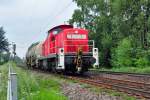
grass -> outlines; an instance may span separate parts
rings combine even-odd
[[[150,73],[150,67],[115,67],[111,69],[113,70],[112,71],[126,72],[137,73]]]
[[[8,65],[6,64],[2,65],[0,65],[0,74],[1,72],[0,79],[0,100],[7,100],[7,87],[8,73]]]
[[[19,100],[67,100],[67,99],[61,92],[60,87],[60,83],[55,79],[56,78],[50,75],[46,75],[41,73],[34,72],[17,67],[15,66],[17,65],[13,64],[15,70],[17,74],[18,82],[18,92]]]
[[[64,96],[61,91],[60,86],[61,86],[60,81],[61,77],[57,77],[57,78],[52,75],[45,74],[23,69],[18,67],[13,63],[13,67],[17,74],[18,90],[18,100],[67,100],[67,97]],[[9,64],[5,64],[1,66],[0,67],[0,73],[2,73],[1,77],[0,88],[0,100],[6,100],[7,98],[7,91],[8,69],[7,65]],[[80,83],[83,88],[86,88],[90,90],[91,91],[98,93],[104,93],[104,92],[109,95],[116,96],[120,96],[125,100],[137,100],[132,97],[130,97],[125,94],[114,91],[107,89],[96,87],[89,85]],[[76,83],[78,81],[73,81],[65,79],[65,81],[72,82],[72,83]]]
[[[93,70],[104,71],[108,71],[121,72],[127,72],[134,73],[138,73],[145,74],[143,73],[148,74],[150,74],[150,66],[146,66],[148,67],[114,67],[110,69],[105,68],[103,67],[104,68],[94,69],[90,69]]]

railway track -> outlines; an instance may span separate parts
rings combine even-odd
[[[81,76],[67,76],[65,75],[64,77],[61,73],[61,77],[64,78],[70,79],[72,80],[76,80],[83,83],[89,84],[95,86],[101,87],[114,90],[125,93],[131,96],[135,96],[137,98],[143,99],[150,100],[150,83],[146,83],[141,81],[128,80],[115,79],[107,77],[102,77],[104,76],[98,75],[104,73],[104,74],[113,75],[128,75],[134,77],[145,77],[150,78],[149,74],[139,74],[129,73],[113,72],[107,72],[105,73],[104,71],[101,73],[93,73],[93,71],[89,73],[87,74],[89,75]],[[47,71],[35,70],[33,71],[37,71],[43,73],[49,74],[60,75],[58,74],[51,73]]]
[[[93,75],[105,74],[118,75],[125,75],[137,77],[145,77],[150,78],[150,74],[143,74],[145,73],[141,74],[137,73],[123,72],[119,72],[109,71],[99,71],[95,70],[91,70],[87,73]]]
[[[100,77],[110,78],[115,79],[126,80],[138,82],[149,83],[150,85],[150,74],[145,74],[133,73],[119,72],[105,71],[90,71],[86,73],[86,74],[90,76],[97,77],[99,76]]]
[[[136,97],[136,98],[145,99],[149,100],[150,98],[150,84],[148,84],[141,82],[136,82],[124,80],[120,80],[108,78],[102,77],[87,77],[89,78],[81,77],[71,76],[67,76],[65,77],[72,80],[76,80],[83,83],[89,84],[91,85],[105,88],[119,91],[120,92],[127,93],[128,95]]]

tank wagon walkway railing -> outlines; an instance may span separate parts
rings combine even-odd
[[[17,95],[17,75],[13,70],[12,66],[9,64],[9,68],[8,77],[8,81],[7,94],[7,100],[18,100]]]

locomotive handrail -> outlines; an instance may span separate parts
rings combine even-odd
[[[94,52],[83,52],[83,54],[90,54],[91,53],[92,54]],[[76,54],[78,52],[70,52],[68,53]]]
[[[64,45],[66,41],[83,41],[81,42],[85,41],[90,42],[93,44],[93,49],[95,47],[95,43],[94,40],[76,40],[70,39],[72,40],[64,40],[63,46]]]
[[[92,45],[63,45],[66,46],[94,46]]]
[[[72,40],[64,40],[63,43],[62,47],[64,48],[65,47],[69,47],[76,46],[74,47],[78,46],[87,47],[85,46],[89,47],[89,52],[83,52],[86,53],[92,53],[92,48],[94,48],[94,44],[95,46],[94,41],[95,40],[76,40],[70,39]],[[81,44],[77,45],[72,45],[74,44],[68,45],[69,44],[65,45],[67,44],[65,43],[71,41],[79,41],[84,42],[84,41],[89,43],[85,45],[84,44],[82,45],[83,44],[79,45]],[[56,42],[56,40],[53,40],[55,41],[51,41],[56,45],[54,47],[50,48],[49,48],[49,44],[50,45],[48,42],[48,48],[50,49],[47,50],[52,53],[56,53],[57,52],[57,48],[58,48],[60,47],[57,47]],[[66,52],[69,53],[77,53],[75,52]]]
[[[71,47],[69,48],[74,47],[80,46],[83,47],[89,47],[88,52],[84,51],[83,53],[87,53],[88,54],[89,53],[90,54],[94,53],[92,51],[94,47],[95,43],[94,45],[94,40],[76,40],[70,39],[72,40],[64,40],[64,41],[63,45],[64,43],[63,47]],[[70,45],[65,42],[69,42],[70,41],[75,41],[79,42],[77,41],[82,42],[88,42],[88,44],[83,45],[85,44],[76,44],[78,45],[70,44]],[[66,53],[75,53],[77,52],[73,52],[69,51],[69,52]]]
[[[75,39],[77,40],[71,39],[69,40],[63,40],[66,41],[95,41],[93,40],[84,40],[78,39],[80,40]]]

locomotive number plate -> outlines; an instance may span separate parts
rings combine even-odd
[[[86,39],[86,35],[84,34],[67,34],[67,39]]]

